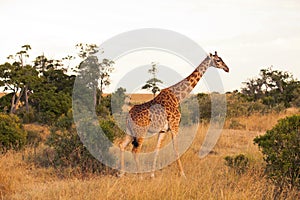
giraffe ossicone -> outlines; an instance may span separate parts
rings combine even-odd
[[[188,96],[210,66],[221,69],[229,73],[229,69],[222,59],[216,52],[213,54],[209,54],[190,75],[181,81],[167,88],[161,90],[159,94],[153,99],[145,103],[133,106],[129,111],[126,123],[126,128],[127,134],[124,139],[119,145],[121,151],[120,160],[120,175],[124,175],[124,155],[125,147],[131,142],[133,146],[132,150],[136,164],[137,172],[140,172],[139,161],[138,155],[142,147],[143,142],[148,132],[157,133],[158,137],[154,157],[151,173],[151,177],[154,177],[154,172],[156,168],[156,163],[162,142],[167,132],[171,132],[174,151],[181,176],[185,176],[178,151],[177,137],[181,115],[179,108],[180,102]]]

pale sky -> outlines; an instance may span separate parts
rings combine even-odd
[[[220,0],[209,0],[205,1],[199,0],[180,1],[170,0],[136,0],[116,1],[86,0],[82,1],[58,0],[45,1],[41,0],[0,0],[0,63],[4,63],[8,55],[16,53],[24,43],[32,46],[31,59],[43,53],[48,57],[58,59],[75,52],[75,43],[95,43],[100,45],[108,39],[123,32],[141,28],[159,28],[172,30],[182,34],[197,42],[208,53],[216,50],[230,68],[230,73],[219,72],[226,92],[241,88],[243,81],[258,75],[260,69],[272,66],[277,69],[291,72],[295,78],[300,79],[300,0],[230,0],[226,1]],[[127,68],[117,62],[115,73],[112,77],[113,84],[116,84],[118,78],[123,78],[117,73]],[[178,73],[188,75],[193,68],[186,68],[183,73],[178,65],[182,63],[174,59],[174,67],[178,69]],[[164,64],[164,60],[152,57],[137,65],[148,65],[151,60]],[[144,76],[148,76],[147,71]]]

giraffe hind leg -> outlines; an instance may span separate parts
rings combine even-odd
[[[154,172],[156,167],[156,163],[159,152],[159,151],[161,147],[162,142],[166,134],[166,132],[159,132],[157,141],[157,145],[156,146],[154,159],[152,168],[151,177],[154,178]]]
[[[118,176],[120,177],[124,175],[125,174],[124,167],[125,163],[124,165],[124,152],[127,145],[128,147],[128,145],[132,140],[132,136],[128,135],[126,135],[124,140],[122,142],[121,141],[119,145],[120,151],[120,174]]]
[[[178,151],[178,147],[177,138],[176,139],[177,135],[173,130],[172,132],[172,138],[173,146],[175,154],[177,160],[176,160],[180,171],[180,175],[186,178],[182,165]]]
[[[142,147],[142,145],[144,138],[138,138],[134,137],[132,142],[133,146],[132,151],[136,165],[137,174],[138,173],[140,172],[140,165],[138,155]]]

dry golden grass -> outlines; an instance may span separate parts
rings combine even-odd
[[[153,94],[147,93],[133,93],[131,94],[126,94],[128,98],[129,97],[130,102],[134,104],[138,103],[142,103],[150,100],[153,98]],[[103,94],[103,96],[107,96],[109,94]]]
[[[290,108],[282,112],[278,113],[275,112],[270,114],[264,115],[258,114],[254,114],[250,116],[247,116],[235,118],[230,119],[225,122],[225,128],[229,128],[232,120],[238,121],[241,124],[245,126],[244,130],[259,131],[265,131],[270,129],[276,124],[278,120],[294,114],[298,114],[300,113],[299,109],[295,108]]]
[[[25,124],[24,127],[25,130],[28,131],[33,131],[39,133],[43,140],[47,139],[45,138],[48,137],[50,133],[49,128],[48,126],[36,124]]]
[[[206,133],[208,126],[203,124],[199,126],[198,133],[193,143],[187,152],[181,158],[188,179],[179,177],[176,163],[156,172],[156,178],[151,179],[149,174],[143,174],[143,179],[134,174],[128,174],[122,178],[118,178],[113,176],[94,176],[84,179],[73,177],[61,179],[56,174],[54,169],[50,168],[46,169],[42,168],[38,168],[22,159],[24,153],[15,153],[11,152],[0,157],[0,199],[41,199],[45,200],[50,199],[118,199],[226,199],[230,200],[251,199],[274,199],[274,186],[268,182],[262,175],[264,165],[262,155],[258,149],[253,143],[253,138],[261,134],[275,124],[278,118],[281,118],[290,113],[283,113],[283,114],[260,116],[259,115],[246,118],[235,119],[247,126],[246,130],[242,130],[224,129],[220,138],[212,153],[201,160],[198,156],[199,150]],[[241,153],[247,155],[250,160],[250,168],[245,174],[237,175],[225,165],[224,157],[228,155],[236,155]],[[295,199],[299,197],[295,191],[288,194],[287,199]],[[153,144],[156,142],[152,141],[148,144]]]
[[[130,103],[131,101],[134,105],[136,103],[140,103],[148,101],[152,99],[153,97],[153,95],[151,94],[127,94],[130,98]]]

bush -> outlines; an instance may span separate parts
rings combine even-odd
[[[124,136],[124,132],[120,129],[118,125],[116,125],[115,121],[112,120],[112,119],[109,119],[105,120],[100,120],[100,126],[103,131],[107,137],[110,141],[113,141],[115,138],[116,137],[120,138]]]
[[[32,130],[28,131],[27,130],[26,145],[33,147],[37,147],[42,140],[42,138],[39,132],[35,131],[30,131]]]
[[[211,118],[205,119],[201,118],[203,111],[200,110],[199,107],[200,106],[198,102],[199,101],[197,96],[193,95],[189,97],[182,102],[181,102],[180,106],[181,118],[181,122],[180,122],[182,125],[189,126],[193,124],[198,123],[200,119],[204,121],[204,120],[208,120]],[[201,95],[202,94],[198,95],[201,96]],[[208,102],[209,104],[211,103],[209,102]],[[209,111],[210,113],[210,110]]]
[[[221,117],[225,117],[222,115],[226,114],[226,107],[224,108],[223,96],[222,96],[217,93],[207,94],[203,93],[199,93],[196,95],[192,95],[188,98],[183,101],[180,105],[181,116],[182,122],[180,122],[184,125],[189,125],[194,124],[200,122],[207,122],[211,120],[212,118],[216,119]],[[212,99],[215,103],[212,105]],[[214,106],[214,110],[212,110],[212,106],[213,106]]]
[[[22,123],[26,124],[28,123],[32,123],[36,121],[35,112],[35,111],[30,105],[29,108],[29,112],[27,112],[25,106],[24,106],[20,108],[19,108],[16,113],[19,118],[21,119]]]
[[[294,97],[292,101],[292,105],[296,107],[300,107],[300,86],[298,86],[298,87],[294,92]]]
[[[76,169],[78,173],[98,173],[102,172],[106,167],[90,154],[90,153],[81,142],[80,138],[75,129],[66,130],[52,129],[50,137],[47,141],[47,145],[49,145],[53,150],[53,154],[54,154],[53,158],[49,159],[47,164],[44,160],[43,166],[52,166],[58,169],[64,170],[69,168]]]
[[[78,135],[76,130],[74,124],[72,124],[72,114],[70,110],[67,115],[62,115],[51,129],[51,133],[46,143],[50,148],[47,149],[47,160],[43,159],[37,160],[41,166],[52,166],[58,169],[64,170],[71,169],[80,174],[93,173],[110,173],[115,171],[107,171],[108,168],[102,163],[97,160],[93,155],[95,155],[95,152],[91,152],[86,148],[82,142],[82,140],[89,141],[89,145],[92,145],[93,151],[97,151],[99,158],[110,162],[113,157],[108,152],[109,146],[106,144],[102,144],[103,139],[101,139],[101,135],[98,134],[96,129],[97,127],[88,123],[84,126],[87,133],[82,133]],[[112,120],[100,120],[100,126],[108,139],[112,142],[116,135],[121,134],[121,132]],[[52,156],[48,156],[49,151],[50,153]],[[102,150],[102,155],[101,152],[97,150]]]
[[[11,108],[11,101],[13,94],[14,93],[10,93],[8,94],[7,94],[1,97],[0,100],[0,112],[9,113],[9,112]]]
[[[49,91],[41,93],[33,93],[30,97],[30,101],[33,107],[36,111],[36,120],[41,123],[44,124],[53,125],[58,119],[62,114],[67,114],[67,113],[70,109],[72,106],[72,97],[67,94],[63,92],[59,92],[53,91],[50,88]]]
[[[227,166],[233,169],[235,173],[240,174],[244,173],[249,167],[249,160],[245,155],[241,154],[234,156],[227,156],[224,158],[226,162],[225,163]]]
[[[207,121],[211,119],[211,98],[209,94],[208,94],[201,93],[197,94],[198,103],[199,107],[199,116],[201,121]]]
[[[102,118],[106,118],[111,115],[111,99],[112,101],[111,97],[113,96],[110,95],[105,96],[107,97],[103,97],[101,98],[101,102],[100,104],[96,106],[96,112],[97,116]]]
[[[235,117],[245,116],[249,116],[257,113],[264,114],[266,114],[272,111],[272,109],[262,103],[263,102],[257,101],[248,101],[246,96],[242,94],[237,92],[233,92],[235,93],[228,93],[226,97],[227,97],[227,111],[226,116],[230,118]]]
[[[246,125],[242,124],[238,121],[234,119],[231,119],[230,126],[229,124],[229,129],[237,129],[241,130],[246,129]]]
[[[18,117],[14,115],[0,114],[0,150],[5,152],[7,150],[11,149],[18,150],[22,148],[25,145],[27,132],[23,129]]]
[[[254,139],[254,143],[258,144],[264,155],[264,159],[266,163],[266,173],[268,176],[281,190],[286,187],[289,189],[293,188],[300,189],[300,115],[295,115],[278,121],[278,123],[271,130],[267,131],[265,135],[259,136]]]

